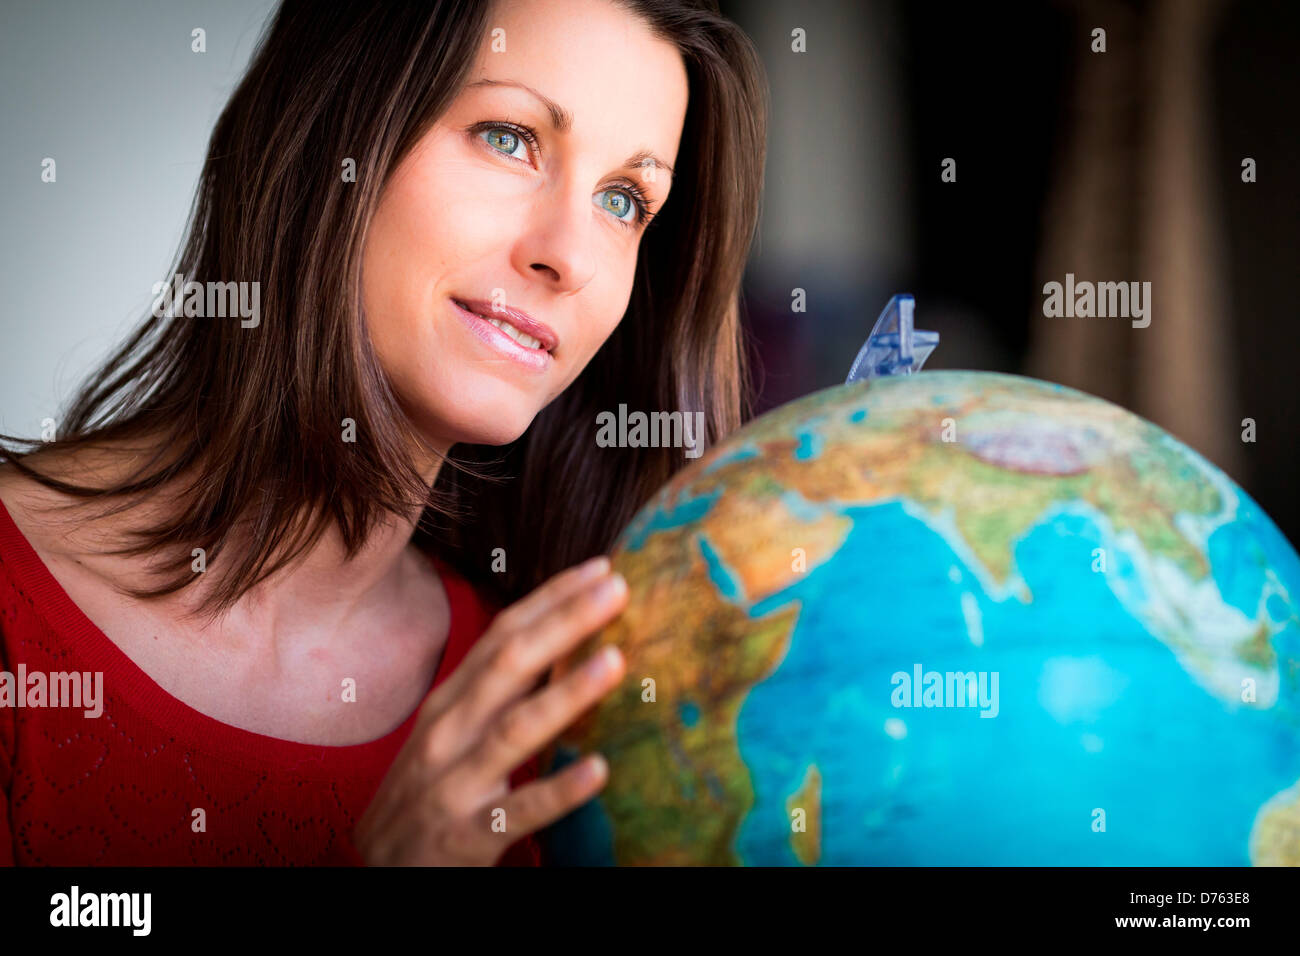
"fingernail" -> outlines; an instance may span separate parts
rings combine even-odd
[[[625,580],[621,574],[615,572],[598,584],[594,592],[597,600],[603,602],[615,598],[625,591],[627,586]]]
[[[597,578],[608,571],[610,563],[609,557],[603,555],[599,555],[586,561],[580,565],[578,574],[579,580],[589,580]]]
[[[618,649],[612,646],[607,646],[592,656],[587,665],[587,673],[594,678],[602,678],[610,674],[616,669],[621,655]]]
[[[601,754],[593,754],[584,761],[581,773],[584,783],[595,783],[603,777],[607,770],[607,763]]]

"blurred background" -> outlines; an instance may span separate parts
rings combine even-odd
[[[1262,504],[1293,543],[1300,542],[1300,314],[1296,288],[1300,275],[1300,4],[1219,0],[1099,0],[982,4],[910,0],[722,2],[760,47],[773,95],[768,173],[761,236],[746,279],[746,306],[761,374],[760,410],[841,381],[887,298],[900,291],[916,295],[916,326],[939,331],[942,341],[925,368],[986,369],[1047,378],[1111,400],[1161,425],[1229,473]],[[1151,325],[1136,329],[1124,318],[1044,317],[1042,288],[1069,272],[1082,281],[1151,281]],[[791,311],[795,288],[806,290],[806,313]],[[956,182],[941,181],[942,163],[955,159]],[[794,29],[804,30],[807,52],[792,52]],[[1254,159],[1256,182],[1242,182],[1242,162]],[[1105,30],[1106,52],[1092,52],[1096,28]],[[1255,421],[1255,442],[1242,441],[1244,418]]]
[[[902,0],[722,0],[722,8],[754,37],[772,89],[771,131],[761,233],[747,278],[746,307],[761,384],[759,410],[840,381],[890,294],[914,293],[919,327],[940,331],[941,343],[927,367],[999,370],[1050,379],[1112,400],[1162,425],[1229,473],[1259,501],[1293,542],[1300,542],[1300,372],[1296,370],[1300,244],[1300,70],[1300,3],[1253,0],[1080,0],[984,4]],[[36,436],[80,380],[143,315],[179,241],[213,123],[247,61],[273,0],[5,0],[0,3],[0,176],[0,286],[5,292],[0,338],[0,431]],[[1069,272],[1080,280],[1152,282],[1152,324],[1140,330],[1121,318],[1044,318],[1042,287]],[[57,158],[58,188],[51,191],[37,176],[44,156]],[[189,50],[194,27],[206,30],[206,54]],[[1242,182],[1242,161],[1255,160],[1256,182]],[[941,163],[954,159],[956,182],[941,181]],[[791,311],[794,289],[805,290],[806,312]],[[1242,442],[1243,418],[1255,421],[1255,442]],[[1105,30],[1106,52],[1092,52],[1096,28]],[[804,53],[792,50],[794,30],[803,30]]]

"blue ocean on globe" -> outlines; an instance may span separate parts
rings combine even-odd
[[[988,373],[929,372],[822,391],[754,421],[671,481],[635,518],[614,554],[633,592],[627,612],[596,641],[618,643],[629,663],[625,685],[560,742],[557,765],[593,748],[607,755],[612,775],[602,795],[545,834],[550,863],[804,865],[1300,865],[1300,556],[1254,501],[1219,470],[1155,426],[1097,398],[1034,380]]]

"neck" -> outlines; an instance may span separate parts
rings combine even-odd
[[[400,597],[421,573],[427,573],[427,564],[411,552],[410,541],[423,510],[422,505],[399,515],[383,511],[360,549],[349,558],[338,526],[331,522],[319,538],[294,561],[245,593],[225,618],[228,625],[260,634],[283,635],[301,631],[321,632],[346,631],[349,619],[374,609],[401,607]],[[423,459],[419,467],[429,489],[435,483],[442,460]],[[198,591],[186,600],[187,610],[197,606],[206,593]],[[232,545],[229,553],[239,553],[238,545]]]
[[[201,634],[215,631],[240,643],[276,643],[293,639],[294,634],[312,633],[319,640],[349,632],[349,622],[371,610],[401,607],[400,596],[419,583],[418,575],[427,573],[427,566],[408,547],[423,508],[414,508],[403,514],[383,513],[359,551],[349,559],[338,527],[331,522],[319,538],[293,561],[253,587],[211,625],[194,616],[216,585],[219,575],[203,575],[190,586],[149,602],[150,609]],[[75,518],[63,527],[57,512],[51,512],[50,540],[53,550],[117,585],[144,586],[157,583],[147,572],[154,558],[105,554],[108,549],[122,546],[121,531],[163,518],[174,493],[165,489],[155,498],[125,512],[87,523]],[[438,476],[441,460],[426,454],[419,462],[420,472],[430,489]],[[34,466],[48,475],[76,481],[88,478],[84,459],[75,475],[39,463]],[[248,551],[237,530],[224,545],[225,554],[240,554]],[[96,480],[117,478],[98,461],[93,473]],[[436,448],[439,454],[445,454],[450,444]]]

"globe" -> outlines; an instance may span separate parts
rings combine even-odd
[[[612,553],[631,590],[627,610],[582,648],[616,643],[628,661],[624,681],[559,739],[547,760],[556,768],[593,749],[607,757],[611,774],[601,794],[542,833],[545,861],[561,865],[1271,865],[1300,863],[1300,557],[1254,501],[1215,467],[1153,424],[1100,399],[1057,385],[998,373],[941,371],[861,382],[817,392],[757,418],[679,473],[635,517]]]

